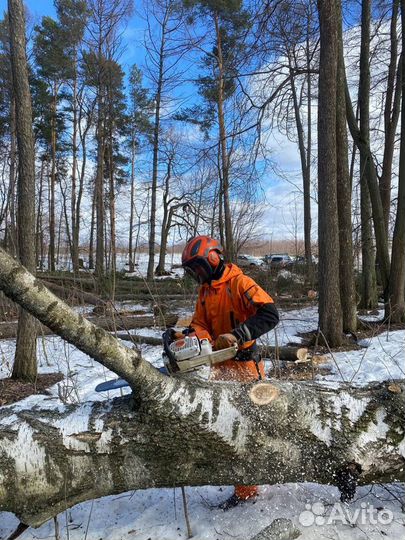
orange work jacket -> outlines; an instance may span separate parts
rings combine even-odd
[[[273,303],[273,299],[252,279],[244,274],[239,267],[233,264],[227,264],[221,278],[208,284],[204,284],[200,287],[197,301],[191,325],[200,339],[207,338],[211,341],[215,341],[218,336],[225,333],[229,333],[240,324],[256,313],[257,309],[265,304]],[[245,381],[258,379],[257,369],[254,361],[244,361],[228,360],[212,368],[212,377],[216,379]],[[243,344],[240,349],[250,348],[255,341],[250,341]],[[264,377],[263,365],[260,372]]]

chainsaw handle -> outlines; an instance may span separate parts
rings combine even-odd
[[[169,328],[162,334],[163,346],[163,350],[169,361],[170,367],[173,372],[178,371],[177,361],[174,355],[170,349],[170,345],[174,340],[174,335],[175,331],[174,328]]]

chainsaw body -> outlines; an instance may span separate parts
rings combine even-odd
[[[193,371],[203,366],[211,366],[233,358],[236,356],[238,350],[237,345],[224,349],[216,351],[212,351],[212,346],[208,339],[200,339],[194,334],[185,335],[183,338],[172,340],[165,333],[163,336],[164,348],[163,359],[166,367],[170,373],[180,372],[181,373]]]

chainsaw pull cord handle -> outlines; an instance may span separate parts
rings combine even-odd
[[[174,338],[176,332],[174,328],[168,328],[162,335],[164,353],[165,353],[169,361],[169,363],[173,372],[179,371],[177,360],[170,348],[170,344],[175,341],[175,336]],[[195,332],[194,328],[190,326],[181,332],[186,336],[189,336],[190,334]],[[201,352],[201,342],[197,335],[199,346]]]

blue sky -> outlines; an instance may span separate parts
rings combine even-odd
[[[140,63],[143,59],[143,50],[140,44],[143,34],[144,25],[142,19],[135,13],[134,13],[128,23],[128,25],[124,33],[125,50],[121,59],[123,65],[127,70],[130,65],[134,63]],[[56,17],[56,13],[53,0],[25,0],[25,4],[27,7],[34,23],[39,23],[42,17],[47,15],[49,16]],[[7,8],[7,0],[0,0],[0,12],[3,13]],[[139,5],[137,1],[135,5]]]

